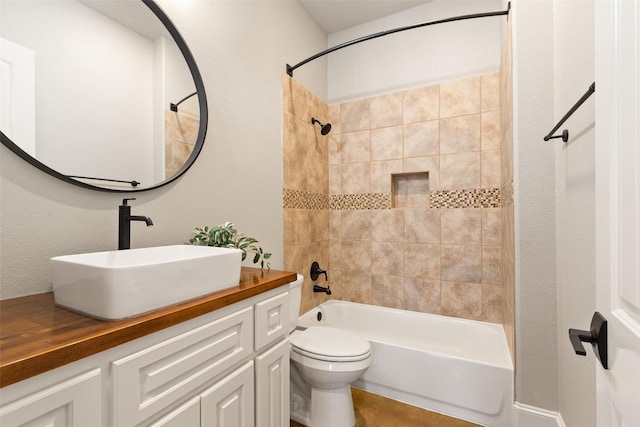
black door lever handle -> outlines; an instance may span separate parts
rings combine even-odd
[[[597,358],[605,369],[608,369],[607,344],[607,321],[599,312],[595,312],[592,318],[590,330],[589,331],[574,329],[569,329],[569,335],[570,341],[576,354],[583,356],[586,356],[586,351],[582,343],[584,342],[591,343]]]

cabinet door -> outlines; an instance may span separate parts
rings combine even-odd
[[[84,374],[72,378],[32,394],[16,401],[0,407],[0,426],[5,427],[63,427],[84,426],[99,427],[102,423],[100,369],[95,369]]]
[[[255,305],[255,350],[259,351],[281,338],[289,333],[289,293],[286,292],[260,302]]]
[[[201,427],[254,427],[254,362],[250,361],[201,394]]]
[[[113,413],[114,425],[118,427],[132,427],[162,411],[209,381],[240,362],[253,352],[253,309],[248,307],[157,344],[112,363],[113,393]]]
[[[289,426],[289,390],[290,386],[289,377],[290,373],[289,356],[289,341],[285,339],[267,351],[256,357],[256,427],[284,427]]]
[[[200,397],[196,396],[165,416],[149,425],[148,427],[200,427]]]

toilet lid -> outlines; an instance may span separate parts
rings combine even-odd
[[[292,337],[291,342],[294,351],[303,354],[323,360],[336,360],[351,361],[365,359],[370,353],[370,343],[366,340],[352,333],[331,327],[319,326],[311,326],[303,332]]]

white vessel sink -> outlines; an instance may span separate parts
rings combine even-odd
[[[51,259],[54,297],[57,305],[103,320],[122,319],[239,285],[241,262],[241,251],[237,249],[187,245],[176,245],[126,250],[90,253],[55,257]]]

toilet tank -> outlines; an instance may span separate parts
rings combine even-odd
[[[302,284],[304,280],[303,276],[301,274],[297,274],[297,279],[293,282],[290,283],[289,296],[289,311],[290,331],[294,330],[297,324],[298,320],[301,302],[302,290]]]

